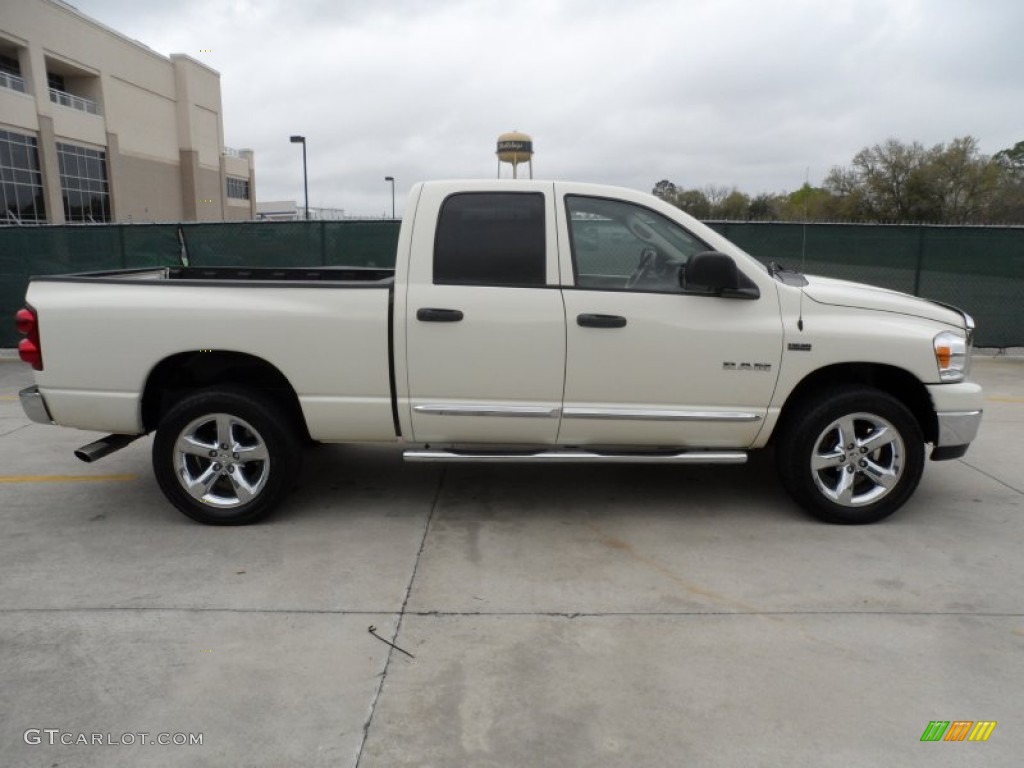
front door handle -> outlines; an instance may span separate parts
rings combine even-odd
[[[457,322],[462,320],[464,316],[462,311],[454,309],[434,308],[420,308],[417,312],[416,316],[419,321],[428,322]]]
[[[624,327],[628,324],[626,318],[618,315],[594,314],[579,314],[577,317],[577,324],[582,327],[603,328],[619,328]]]

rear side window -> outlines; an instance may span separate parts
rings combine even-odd
[[[546,283],[545,204],[543,193],[460,193],[445,199],[440,212],[435,242],[433,279],[435,284],[454,284],[504,286],[542,286]]]

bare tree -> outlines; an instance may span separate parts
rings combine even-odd
[[[722,185],[707,185],[699,189],[707,200],[713,211],[721,206],[722,203],[735,188]]]
[[[663,179],[655,184],[652,190],[652,194],[667,202],[674,203],[678,192],[677,186],[672,182],[666,179]]]

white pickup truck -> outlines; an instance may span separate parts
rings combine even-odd
[[[715,232],[655,197],[624,189],[574,183],[507,181],[424,182],[412,188],[401,228],[395,270],[347,268],[162,268],[33,278],[18,318],[21,357],[35,368],[36,385],[20,393],[24,410],[34,421],[113,433],[75,452],[90,462],[155,429],[152,456],[155,474],[166,497],[189,517],[210,524],[246,524],[266,516],[296,484],[303,442],[407,443],[406,459],[427,461],[743,463],[749,451],[773,445],[782,482],[797,502],[824,521],[852,524],[874,522],[894,512],[913,494],[922,474],[927,443],[933,460],[961,457],[978,431],[983,403],[981,387],[967,380],[974,322],[959,310],[888,290],[801,274],[762,264]]]

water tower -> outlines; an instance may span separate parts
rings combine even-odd
[[[498,173],[498,178],[501,178],[501,163],[508,163],[512,165],[513,178],[517,178],[517,165],[524,163],[529,164],[530,178],[533,179],[532,168],[533,145],[531,137],[523,132],[513,131],[499,136],[497,141]]]

